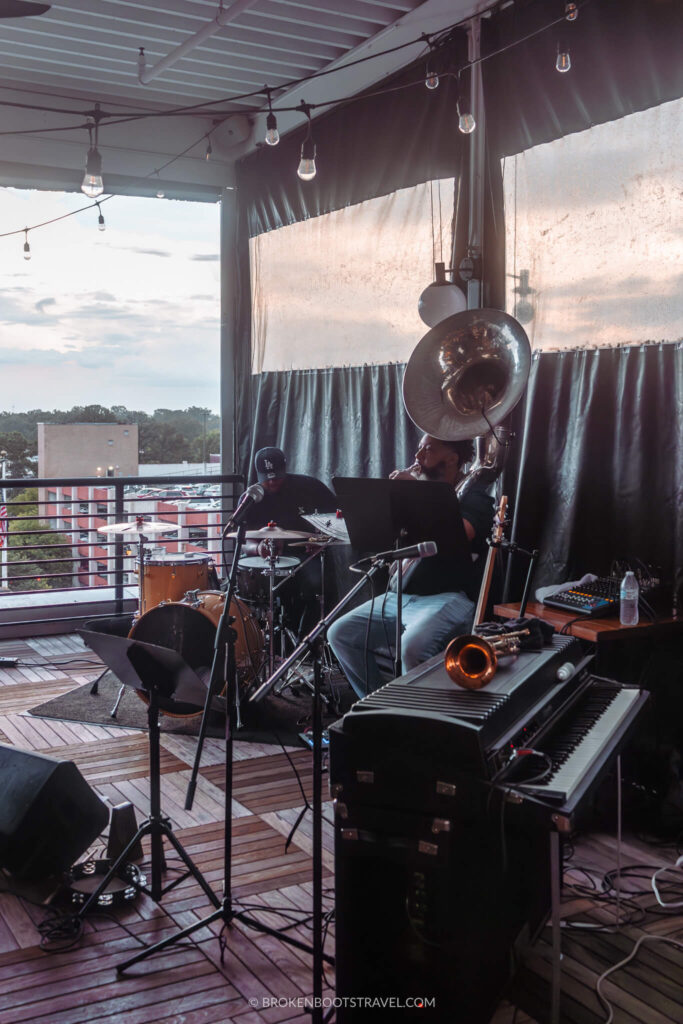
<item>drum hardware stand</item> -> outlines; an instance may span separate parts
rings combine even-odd
[[[313,820],[312,838],[313,882],[312,903],[313,963],[313,1008],[311,1014],[313,1022],[320,1024],[324,1021],[322,1006],[323,977],[323,961],[334,963],[333,959],[324,953],[322,922],[323,918],[322,899],[322,735],[323,729],[321,695],[323,670],[322,663],[322,641],[329,627],[348,604],[382,566],[382,561],[372,564],[359,581],[337,604],[327,615],[323,616],[287,659],[279,666],[275,673],[249,696],[249,702],[261,700],[284,677],[303,654],[312,653],[314,669],[314,686],[312,695],[313,755],[313,791],[311,808]]]
[[[237,574],[237,567],[245,529],[242,522],[238,528],[225,605],[217,629],[214,656],[203,719],[199,735],[201,742],[205,733],[205,723],[214,688],[224,673],[227,677],[227,685],[225,779],[224,895],[219,905],[215,899],[216,910],[207,917],[193,924],[176,934],[136,954],[117,967],[117,972],[122,972],[141,960],[187,937],[199,929],[221,920],[228,928],[235,919],[263,933],[273,936],[284,942],[316,957],[316,949],[295,938],[264,924],[246,913],[234,909],[231,888],[232,852],[233,735],[235,730],[237,683],[235,652],[236,633],[230,624],[234,619],[228,614]],[[197,753],[185,804],[186,809],[191,809],[196,783],[196,779],[201,753],[201,743],[198,743]],[[322,895],[322,860],[320,859],[316,875],[314,866],[314,885],[316,880]],[[322,958],[333,964],[334,960],[319,949],[318,958],[322,976]],[[313,934],[322,937],[322,914],[316,929]]]
[[[159,903],[164,895],[191,875],[196,880],[213,905],[219,907],[219,900],[174,833],[169,819],[161,812],[159,699],[163,688],[174,694],[177,688],[182,695],[182,685],[188,674],[198,689],[202,685],[177,652],[130,639],[84,631],[80,634],[119,677],[127,679],[124,684],[145,693],[148,699],[148,723],[150,778],[150,814],[115,859],[97,887],[79,908],[76,917],[82,918],[105,890],[121,866],[145,836],[151,836],[151,886],[137,885],[138,889]],[[188,870],[163,887],[162,874],[166,867],[163,845],[164,837],[172,846]],[[151,950],[147,949],[141,952],[136,959],[144,958]],[[117,966],[117,971],[123,971],[127,964]]]
[[[314,551],[273,588],[275,592],[293,577],[306,565],[314,559],[320,557],[320,592],[317,596],[320,610],[320,619],[324,618],[325,610],[325,552],[334,538],[330,538],[324,546],[318,546],[318,550]],[[293,685],[301,685],[306,687],[311,694],[315,693],[316,683],[309,676],[302,674],[301,667],[310,653],[307,649],[297,663],[292,666],[292,670],[298,673],[297,678],[291,679],[286,675],[272,692],[276,695],[280,695],[289,687]],[[284,630],[295,648],[300,644],[300,636],[290,630]],[[321,686],[319,691],[321,699],[329,711],[332,702]],[[324,656],[322,652],[320,670],[322,676],[329,675],[330,665],[323,666]],[[312,673],[315,678],[315,659]],[[270,667],[270,676],[274,671],[274,666]]]

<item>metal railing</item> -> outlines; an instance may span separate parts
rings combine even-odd
[[[91,616],[95,606],[98,614],[118,614],[137,602],[139,549],[137,535],[131,541],[123,534],[102,532],[103,526],[142,518],[173,523],[177,529],[147,538],[146,557],[159,557],[182,562],[192,556],[209,555],[220,574],[223,565],[222,530],[244,486],[244,477],[237,475],[202,474],[174,476],[35,478],[4,478],[0,497],[0,634],[27,635],[26,627],[48,623],[62,625]],[[25,494],[28,489],[38,491],[35,500]]]

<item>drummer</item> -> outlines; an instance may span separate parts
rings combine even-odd
[[[283,529],[311,532],[312,528],[301,516],[301,510],[308,512],[333,512],[336,508],[336,497],[320,480],[310,476],[288,473],[286,469],[286,459],[282,449],[267,446],[257,452],[255,458],[255,469],[258,481],[264,487],[265,495],[261,501],[252,505],[246,521],[248,529],[256,529],[273,522]]]
[[[287,473],[286,458],[281,448],[267,447],[256,452],[254,465],[258,481],[264,488],[264,498],[250,507],[246,520],[247,530],[258,529],[274,522],[279,528],[312,533],[312,526],[302,517],[301,512],[334,512],[337,504],[334,494],[319,480],[311,476]],[[293,625],[302,636],[318,619],[317,595],[320,589],[320,572],[315,560],[297,573],[282,591],[283,600],[289,603]],[[274,543],[279,554],[282,550],[282,542],[266,541],[262,542],[246,541],[244,554],[255,553],[267,558]],[[328,575],[325,591],[332,582]]]

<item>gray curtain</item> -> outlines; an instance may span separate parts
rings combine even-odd
[[[400,364],[384,365],[276,372],[265,372],[252,378],[252,399],[254,430],[249,465],[253,468],[253,454],[261,447],[273,444],[287,453],[289,470],[314,475],[329,485],[333,476],[385,476],[393,469],[411,464],[419,433],[404,411],[401,388],[404,366]]]
[[[511,498],[514,511],[512,538],[525,548],[539,548],[541,553],[534,579],[534,587],[576,578],[586,572],[609,574],[612,559],[631,558],[662,569],[664,578],[672,583],[683,562],[683,342],[603,349],[542,353],[534,359],[524,404],[515,411],[515,426],[520,443],[504,477],[504,490]],[[509,599],[520,598],[523,566],[520,559],[510,581]]]

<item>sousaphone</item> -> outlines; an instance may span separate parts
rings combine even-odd
[[[474,438],[485,434],[508,415],[520,399],[526,386],[531,362],[531,349],[527,335],[519,322],[502,311],[487,308],[469,310],[450,316],[430,330],[417,345],[409,359],[403,379],[403,398],[407,414],[423,432],[441,440],[453,441]]]

